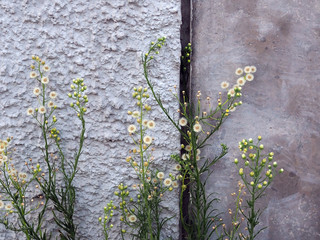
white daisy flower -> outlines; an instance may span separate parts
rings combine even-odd
[[[132,189],[135,190],[138,188],[136,184],[134,184],[133,186],[132,184]]]
[[[152,138],[149,136],[145,136],[143,139],[144,143],[148,145],[150,145],[152,142]]]
[[[153,120],[149,120],[151,121],[148,121],[147,125],[149,129],[153,129],[155,126],[155,122]]]
[[[180,171],[181,169],[182,168],[180,164],[176,164],[174,168],[175,170]]]
[[[132,114],[132,115],[134,118],[138,118],[140,115],[139,111],[134,111]]]
[[[229,95],[232,97],[234,97],[235,93],[235,90],[234,89],[230,89],[228,92],[228,96]]]
[[[33,115],[34,113],[34,109],[30,107],[30,108],[27,109],[27,114],[29,115]]]
[[[5,163],[7,160],[7,156],[3,156],[3,158],[2,158]]]
[[[130,133],[134,133],[136,130],[136,126],[132,124],[128,126],[128,132]]]
[[[180,118],[179,123],[180,127],[181,125],[182,127],[187,125],[187,119],[183,117],[181,118]]]
[[[257,69],[255,66],[251,66],[251,73],[255,73]]]
[[[166,178],[163,182],[165,186],[169,187],[172,183],[172,180],[170,178]]]
[[[196,132],[201,132],[202,130],[202,126],[198,123],[197,123],[193,126],[193,130]]]
[[[183,159],[181,160],[185,160],[184,161],[188,159],[187,154],[185,152],[184,154],[182,154],[181,158]]]
[[[243,70],[241,68],[237,68],[235,72],[235,74],[239,76],[243,74]]]
[[[42,114],[46,113],[46,108],[44,106],[40,106],[39,109],[39,113]]]
[[[251,71],[251,66],[246,66],[244,69],[245,74],[246,73],[250,73]]]
[[[49,96],[51,99],[55,99],[57,97],[57,93],[55,91],[51,91],[53,92],[50,92]]]
[[[11,210],[13,208],[12,204],[9,203],[5,205],[5,210]]]
[[[244,85],[246,81],[244,77],[239,77],[241,78],[238,78],[237,82],[238,86],[243,86]]]
[[[143,120],[142,123],[143,126],[146,127],[147,127],[148,120]]]
[[[35,87],[33,91],[33,93],[37,96],[39,96],[41,92],[40,88],[36,87]]]
[[[128,218],[129,222],[133,223],[137,221],[137,217],[134,215],[130,215]]]
[[[199,149],[198,150],[197,148],[196,153],[198,156],[201,152],[201,150]]]
[[[230,112],[234,112],[236,109],[237,108],[233,106],[232,105],[229,109]]]
[[[50,67],[48,65],[44,65],[43,67],[43,71],[47,72],[50,71]]]
[[[152,181],[155,185],[158,181],[156,178],[153,178]]]
[[[221,86],[222,89],[225,89],[229,87],[229,83],[225,81],[223,81],[220,86]]]
[[[49,78],[47,77],[42,77],[41,82],[44,84],[48,84],[49,82]]]
[[[4,203],[1,199],[0,201],[0,208],[1,210],[4,206]]]
[[[201,159],[200,155],[196,155],[196,161],[200,161]]]
[[[178,185],[178,181],[172,181],[172,187],[174,188],[178,188],[179,184]]]
[[[246,75],[246,80],[248,81],[252,81],[254,79],[254,75],[250,73]]]
[[[53,101],[49,101],[48,104],[49,109],[50,108],[54,107],[54,102]]]
[[[30,73],[30,78],[36,78],[37,77],[37,73],[33,71],[31,72]]]
[[[190,151],[192,150],[191,146],[189,145],[188,144],[185,148],[185,150],[189,152]]]
[[[158,172],[157,175],[158,179],[163,179],[164,177],[164,173],[162,172]]]

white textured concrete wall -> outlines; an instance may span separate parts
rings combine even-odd
[[[69,101],[67,95],[72,78],[83,77],[88,86],[89,103],[87,117],[87,129],[84,153],[80,159],[78,175],[75,180],[77,188],[76,221],[78,225],[79,239],[103,239],[98,220],[107,201],[114,199],[113,192],[119,182],[133,183],[133,171],[124,160],[131,143],[127,133],[127,125],[134,121],[126,113],[134,107],[131,95],[133,86],[145,84],[142,76],[141,55],[147,48],[150,42],[161,36],[167,36],[167,45],[157,59],[151,74],[158,90],[169,97],[168,89],[179,82],[180,26],[180,2],[175,0],[154,1],[150,0],[46,0],[0,0],[0,97],[0,138],[14,136],[14,143],[17,149],[15,156],[23,163],[29,156],[40,162],[40,132],[31,118],[26,117],[26,109],[30,106],[36,107],[36,99],[31,95],[36,83],[29,78],[29,69],[32,54],[40,55],[51,67],[49,88],[58,92],[58,123],[68,156],[72,156],[76,145],[75,139],[79,135],[78,122],[68,105]],[[179,143],[179,136],[153,102],[152,118],[157,122],[155,138],[156,152],[156,160],[168,174],[172,165],[168,159],[171,153],[176,150]],[[170,216],[178,212],[177,192],[171,192],[168,199],[168,212]],[[170,221],[166,228],[166,235],[178,239],[178,222],[177,218]],[[0,226],[0,239],[23,239]],[[174,111],[177,107],[177,103],[166,96],[168,106]],[[120,239],[114,234],[112,239]]]

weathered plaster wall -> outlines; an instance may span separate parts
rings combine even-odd
[[[267,208],[262,217],[261,226],[270,226],[257,239],[279,240],[296,239],[320,239],[320,197],[320,163],[319,107],[320,75],[319,65],[320,55],[320,2],[315,0],[304,1],[296,0],[289,1],[283,0],[215,0],[203,1],[193,1],[193,13],[194,17],[193,28],[193,67],[192,84],[194,96],[196,91],[201,90],[203,96],[210,96],[215,99],[220,90],[220,82],[227,80],[234,83],[237,79],[234,73],[236,68],[248,65],[256,65],[258,69],[254,81],[246,84],[243,89],[243,105],[234,112],[211,141],[213,146],[207,148],[207,156],[218,151],[218,143],[226,143],[230,148],[229,154],[215,166],[215,170],[208,188],[209,192],[218,192],[222,201],[218,209],[225,210],[232,206],[232,199],[230,193],[236,191],[236,183],[239,178],[232,160],[239,155],[236,143],[244,138],[263,136],[267,151],[275,151],[275,158],[281,167],[285,168],[285,173],[277,178],[268,192],[268,196],[261,205]]]
[[[32,156],[35,162],[39,160],[40,133],[32,119],[25,116],[27,107],[37,105],[32,93],[35,83],[29,79],[29,67],[31,63],[31,54],[40,55],[51,67],[49,88],[57,91],[59,95],[57,102],[59,107],[58,126],[66,143],[65,149],[71,157],[75,149],[79,123],[71,110],[66,108],[69,104],[67,95],[72,78],[83,77],[88,86],[89,105],[87,115],[87,128],[85,148],[79,164],[79,171],[75,181],[77,188],[77,198],[75,218],[78,225],[80,239],[103,239],[98,220],[107,201],[114,199],[113,193],[119,182],[123,181],[130,185],[134,183],[132,170],[125,161],[131,143],[126,127],[134,121],[127,115],[127,111],[135,109],[131,96],[133,86],[145,85],[142,75],[141,55],[157,37],[167,36],[167,45],[157,58],[151,73],[158,91],[163,94],[167,106],[173,109],[177,108],[176,103],[170,99],[168,89],[179,83],[180,27],[180,2],[173,0],[156,1],[144,0],[95,0],[91,1],[81,0],[66,1],[62,0],[47,1],[23,0],[0,0],[0,7],[0,88],[1,98],[0,102],[1,116],[0,124],[1,138],[13,135],[16,148],[16,156],[22,162]],[[149,102],[154,108],[149,119],[154,119],[157,124],[155,131],[156,162],[169,174],[171,167],[169,157],[179,144],[180,138],[153,102]],[[167,214],[171,216],[178,213],[177,192],[171,192],[167,199]],[[164,235],[178,239],[178,220],[174,217],[167,226]],[[6,230],[0,225],[0,239],[24,239]],[[115,234],[111,239],[118,239]]]

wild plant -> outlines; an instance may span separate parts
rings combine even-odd
[[[138,108],[136,111],[128,111],[128,113],[133,119],[135,123],[128,126],[128,132],[134,146],[129,152],[129,154],[126,158],[126,162],[129,164],[137,178],[137,183],[130,186],[120,183],[115,194],[119,199],[119,207],[117,207],[120,213],[120,220],[122,224],[121,235],[122,239],[159,240],[165,223],[171,218],[161,216],[162,208],[162,203],[164,195],[167,191],[171,191],[178,186],[175,175],[171,174],[166,178],[164,172],[158,170],[154,162],[154,153],[155,149],[153,146],[154,137],[152,137],[152,132],[156,125],[155,121],[149,119],[147,115],[151,111],[151,107],[148,103],[149,98],[148,89],[141,87],[135,87],[132,96]],[[108,232],[112,226],[107,224],[103,223],[105,239],[108,239]]]
[[[206,184],[209,177],[212,172],[212,166],[226,154],[228,149],[226,145],[222,144],[222,149],[219,155],[211,159],[202,160],[201,153],[201,149],[205,147],[207,140],[216,132],[231,113],[235,111],[237,107],[241,105],[243,101],[237,101],[242,95],[241,90],[243,85],[248,81],[252,81],[254,77],[253,73],[257,71],[255,66],[248,66],[243,69],[239,68],[235,72],[238,77],[236,84],[229,88],[230,84],[225,81],[221,83],[221,87],[224,91],[228,89],[227,94],[219,93],[217,105],[213,107],[213,100],[209,97],[203,99],[200,91],[197,92],[195,105],[191,104],[191,100],[183,90],[182,95],[181,101],[176,91],[173,93],[180,106],[178,110],[180,117],[179,121],[165,108],[160,95],[156,93],[153,82],[149,78],[149,64],[154,58],[154,54],[158,54],[160,49],[165,43],[166,38],[159,38],[156,43],[152,43],[148,51],[144,56],[143,60],[144,76],[154,98],[158,105],[182,137],[181,155],[174,155],[173,158],[182,166],[181,171],[180,215],[181,223],[184,230],[183,239],[209,239],[214,232],[212,219],[217,219],[218,215],[212,207],[217,198],[212,198],[212,194],[206,194]],[[185,55],[182,60],[190,63],[191,45],[189,43],[185,50]]]
[[[42,60],[37,56],[33,56],[34,64],[31,66],[32,70],[30,74],[31,78],[36,80],[38,86],[34,88],[33,92],[38,101],[38,105],[35,109],[30,107],[26,112],[34,118],[42,132],[42,151],[43,155],[41,164],[44,164],[47,172],[36,179],[45,197],[46,201],[51,200],[54,206],[54,219],[57,225],[61,228],[60,235],[61,239],[76,239],[76,226],[73,221],[76,192],[73,181],[77,172],[79,160],[83,149],[85,129],[85,122],[84,115],[87,110],[85,106],[88,101],[88,97],[84,93],[87,88],[82,78],[74,79],[71,85],[72,92],[67,95],[74,101],[69,104],[76,113],[77,117],[80,121],[81,125],[81,131],[79,139],[79,145],[74,155],[73,159],[65,155],[60,131],[56,128],[57,118],[54,114],[57,108],[54,102],[57,96],[56,91],[49,91],[49,75],[50,67]],[[57,179],[58,175],[63,179]]]

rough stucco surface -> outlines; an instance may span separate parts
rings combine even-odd
[[[193,66],[192,85],[194,96],[198,90],[202,90],[202,96],[218,96],[221,81],[236,83],[235,68],[250,65],[256,65],[258,69],[254,81],[246,84],[243,89],[243,105],[234,112],[211,141],[212,146],[206,149],[207,157],[218,152],[219,143],[227,143],[230,149],[229,154],[215,166],[213,176],[208,188],[208,192],[217,192],[222,201],[218,207],[224,211],[233,206],[230,194],[236,190],[236,183],[239,178],[232,160],[240,156],[237,147],[240,139],[261,136],[267,151],[273,151],[279,166],[285,168],[285,174],[276,178],[261,206],[266,208],[261,220],[261,226],[268,225],[268,229],[264,230],[257,239],[279,240],[296,239],[320,240],[320,197],[320,164],[319,106],[320,76],[319,66],[320,36],[320,1],[252,0],[214,0],[212,1],[193,1],[193,13],[194,17],[193,28]]]
[[[127,110],[135,110],[131,95],[133,86],[145,84],[142,76],[141,55],[157,37],[167,36],[167,45],[157,58],[150,74],[158,90],[162,95],[166,106],[176,110],[178,104],[170,98],[168,89],[179,82],[180,29],[180,3],[174,0],[154,1],[127,0],[91,1],[79,0],[65,1],[61,0],[49,1],[42,0],[6,1],[1,0],[0,5],[0,25],[1,29],[0,40],[0,67],[1,119],[0,123],[1,137],[14,136],[14,143],[17,149],[15,155],[22,163],[31,156],[35,161],[39,161],[40,132],[31,118],[26,117],[26,109],[30,106],[36,107],[36,100],[32,95],[32,90],[36,85],[29,77],[29,68],[32,54],[41,56],[51,67],[49,88],[58,92],[59,96],[57,102],[59,109],[57,113],[58,125],[65,143],[64,148],[68,156],[72,156],[76,146],[76,141],[79,134],[79,123],[68,105],[67,95],[72,78],[83,77],[88,87],[89,105],[87,115],[87,127],[85,147],[79,165],[79,171],[76,177],[77,195],[75,218],[78,225],[79,239],[103,239],[101,229],[98,223],[98,217],[102,215],[104,205],[115,198],[112,193],[121,181],[131,185],[135,183],[133,171],[124,160],[132,146],[126,127],[134,122],[127,114]],[[180,138],[154,103],[150,101],[153,108],[150,118],[155,120],[157,124],[154,132],[156,153],[156,163],[168,174],[171,170],[170,154],[178,147]],[[168,193],[166,215],[171,216],[178,213],[177,192]],[[178,238],[178,220],[174,217],[166,226],[164,237]],[[0,239],[25,239],[5,230],[0,226]],[[49,213],[46,217],[51,221],[45,225],[51,230],[53,225],[52,217]],[[111,239],[118,239],[117,234],[113,234]],[[114,232],[118,232],[116,227]]]

